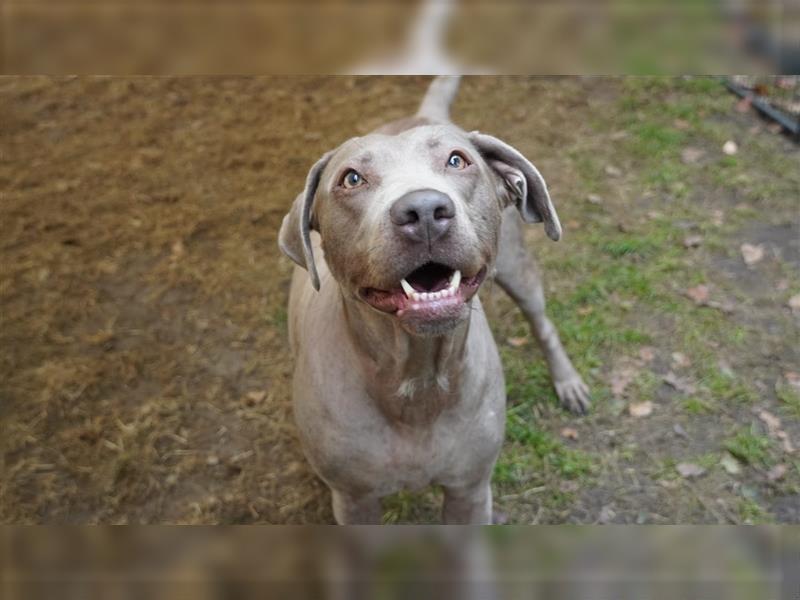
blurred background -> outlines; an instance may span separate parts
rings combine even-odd
[[[759,73],[796,74],[800,69],[800,6],[780,0],[718,0],[562,2],[522,0],[406,0],[402,2],[350,0],[260,1],[235,2],[205,1],[94,2],[85,0],[5,0],[3,11],[2,71],[8,73],[204,74],[211,73],[411,73],[478,72],[568,74],[603,73]]]
[[[5,529],[0,536],[6,555],[2,560],[3,592],[7,600],[71,599],[249,599],[294,598],[357,599],[366,598],[476,599],[577,600],[611,598],[623,600],[793,600],[797,591],[796,559],[800,544],[796,529],[766,526],[740,527],[575,528],[571,527],[504,528],[434,527],[384,528],[378,527],[308,528],[280,527],[262,528],[91,528]]]

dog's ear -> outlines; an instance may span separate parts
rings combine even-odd
[[[534,165],[517,150],[504,142],[492,136],[473,131],[469,136],[472,142],[489,165],[503,180],[510,201],[514,201],[525,223],[543,222],[547,236],[556,241],[561,237],[561,227],[558,216],[552,203],[544,180]]]
[[[320,180],[323,171],[333,153],[331,150],[325,154],[313,165],[308,174],[303,192],[298,195],[289,211],[284,218],[278,235],[278,244],[282,252],[294,262],[308,271],[312,284],[317,291],[320,287],[320,282],[314,259],[310,236],[310,232],[312,228],[312,211],[314,199]]]

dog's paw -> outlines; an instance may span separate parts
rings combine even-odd
[[[563,407],[575,414],[586,414],[591,404],[591,396],[589,388],[577,374],[570,379],[554,382],[556,393]]]

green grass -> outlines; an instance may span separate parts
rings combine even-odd
[[[598,142],[569,150],[570,169],[575,171],[574,203],[562,216],[565,223],[574,218],[583,225],[569,230],[569,251],[545,245],[540,256],[546,278],[552,272],[558,290],[547,294],[548,312],[578,370],[587,378],[594,396],[594,410],[603,418],[622,412],[632,398],[643,400],[655,396],[668,369],[694,386],[694,391],[673,393],[662,409],[698,418],[711,415],[708,444],[694,462],[716,472],[720,452],[727,450],[743,463],[768,468],[778,447],[756,429],[736,429],[726,438],[721,428],[730,427],[743,406],[755,403],[764,395],[755,388],[752,370],[742,359],[762,334],[719,308],[699,306],[684,294],[687,289],[704,283],[711,287],[711,300],[736,303],[748,300],[748,294],[721,276],[709,256],[738,258],[743,229],[763,217],[773,199],[785,213],[785,198],[797,196],[800,173],[787,165],[792,157],[775,151],[775,140],[761,134],[745,138],[732,132],[729,114],[735,101],[714,77],[676,80],[625,80],[616,109],[592,117],[596,131],[624,132],[613,143],[614,153],[604,154]],[[511,410],[508,426],[508,442],[495,470],[494,483],[511,490],[546,485],[540,504],[556,503],[553,479],[595,477],[607,460],[572,449],[582,443],[561,442],[549,416],[557,402],[546,367],[534,344],[521,348],[501,347]],[[627,398],[613,400],[604,376],[621,357],[636,360],[643,345],[653,346],[658,356],[652,364],[639,364],[640,372],[627,388]],[[625,442],[611,452],[609,460],[636,467],[653,459],[649,449]],[[800,419],[800,399],[791,389],[778,391],[783,413]],[[755,500],[747,499],[741,509],[745,519],[755,522],[769,517]],[[684,164],[680,153],[689,145],[706,151],[702,164]],[[656,459],[666,478],[676,478],[675,460],[664,461]],[[680,368],[670,364],[671,352],[683,352],[692,362]],[[734,138],[741,148],[736,156],[724,156],[721,145]],[[683,244],[685,236],[701,234],[702,246],[687,251]],[[604,168],[610,163],[622,169],[623,177],[609,177]],[[498,337],[519,336],[521,319]],[[588,194],[598,194],[604,201],[596,205],[584,202]],[[711,221],[710,209],[723,211],[721,224]],[[545,418],[536,423],[532,406]],[[730,372],[720,359],[731,362]]]
[[[645,257],[653,253],[656,249],[654,241],[648,237],[627,237],[617,240],[608,242],[603,246],[603,250],[613,258],[619,258],[630,255],[635,255],[641,257]]]
[[[770,457],[769,453],[771,442],[768,438],[756,433],[755,428],[751,428],[750,431],[741,430],[735,435],[724,442],[724,448],[731,454],[742,462],[752,465],[767,465]]]
[[[740,500],[737,507],[739,517],[743,523],[750,524],[760,524],[769,523],[773,521],[773,520],[767,511],[760,505],[755,500],[746,498]]]
[[[797,419],[800,419],[800,393],[793,390],[786,385],[776,387],[776,393],[779,400],[788,414]]]
[[[684,410],[689,414],[694,415],[698,415],[711,414],[716,412],[716,407],[711,402],[697,398],[692,397],[684,400],[683,405]]]
[[[420,492],[414,492],[402,491],[387,497],[382,500],[383,515],[383,522],[389,524],[417,521],[421,508],[434,506],[437,514],[443,498],[442,490],[436,488]]]
[[[514,485],[525,484],[533,480],[545,481],[554,477],[560,479],[575,479],[592,474],[593,462],[590,456],[582,452],[568,448],[550,434],[533,426],[529,420],[530,411],[522,404],[509,408],[507,417],[506,438],[513,445],[510,452],[504,452],[495,468],[494,479],[496,483],[504,485]]]

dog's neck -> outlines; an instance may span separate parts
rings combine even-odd
[[[412,425],[431,422],[446,408],[453,405],[459,397],[461,374],[469,328],[469,318],[452,330],[442,335],[426,337],[412,335],[403,329],[394,317],[375,313],[373,309],[343,292],[342,298],[347,331],[361,359],[368,391],[386,417],[394,422]]]

